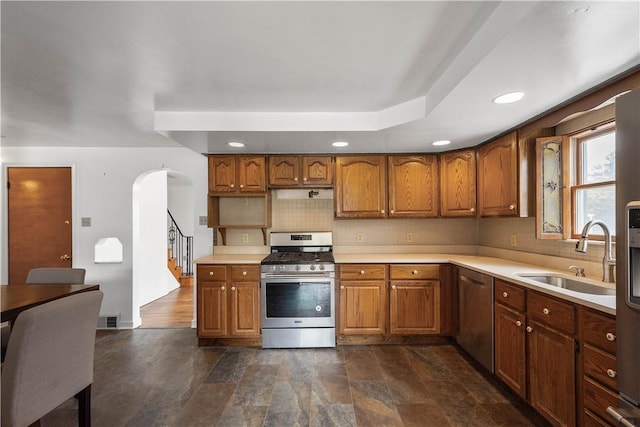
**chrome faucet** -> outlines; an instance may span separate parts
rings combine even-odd
[[[612,283],[615,282],[614,268],[616,264],[616,260],[612,256],[612,241],[610,232],[605,223],[599,220],[590,220],[585,225],[582,231],[580,240],[576,244],[576,252],[586,253],[588,245],[588,234],[591,228],[595,225],[599,225],[602,229],[604,233],[605,242],[604,255],[602,263],[603,267],[603,281]]]

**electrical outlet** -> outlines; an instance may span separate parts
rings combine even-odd
[[[364,241],[364,234],[361,232],[357,232],[356,235],[356,242],[361,243]]]
[[[244,243],[248,243],[249,241],[249,235],[247,233],[243,233],[241,239],[243,244]]]
[[[517,246],[517,236],[516,234],[512,234],[510,237],[510,246],[514,247]]]
[[[412,243],[413,241],[413,233],[409,232],[407,232],[406,235],[406,242],[408,243]]]
[[[208,225],[208,217],[206,216],[199,216],[199,225],[204,225],[204,226]]]
[[[248,206],[249,205],[249,201],[248,197],[245,197],[243,201],[244,206]]]

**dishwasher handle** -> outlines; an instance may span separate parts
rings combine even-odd
[[[464,275],[459,275],[458,277],[460,282],[462,282],[481,287],[486,287],[487,285],[486,283],[476,280],[473,279]]]

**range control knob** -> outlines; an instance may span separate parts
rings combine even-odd
[[[296,267],[296,271],[297,269],[298,271],[302,268],[301,267],[300,265],[296,265],[295,269]]]
[[[309,267],[311,271],[313,271],[317,268],[316,267],[315,265],[310,265],[310,267]]]
[[[326,267],[322,264],[319,265],[319,270],[324,270],[325,268]]]

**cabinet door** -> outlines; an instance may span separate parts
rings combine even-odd
[[[523,314],[510,309],[500,304],[495,304],[495,370],[496,375],[510,387],[515,392],[522,397],[526,399],[526,374],[525,319]]]
[[[209,163],[208,167],[209,177],[209,192],[236,192],[236,158],[233,156],[209,156]]]
[[[227,295],[226,282],[200,282],[199,280],[197,294],[197,332],[199,337],[219,337],[226,336],[228,332],[227,325]]]
[[[543,324],[536,321],[529,321],[528,325],[529,351],[530,404],[554,425],[561,426],[574,426],[576,422],[575,369],[575,343],[573,338],[548,328]]]
[[[271,156],[269,159],[269,185],[273,187],[290,187],[299,185],[300,167],[299,156]]]
[[[340,285],[339,295],[340,299],[339,304],[340,315],[339,322],[339,333],[346,335],[372,335],[385,333],[385,320],[387,315],[386,308],[386,289],[384,281],[342,281]]]
[[[390,333],[395,334],[438,334],[440,330],[440,281],[392,281],[390,293]]]
[[[239,188],[239,192],[266,192],[266,166],[265,157],[261,156],[255,156],[253,157],[242,157],[238,158],[239,178],[240,183]]]
[[[441,215],[444,217],[472,217],[476,215],[476,155],[474,150],[466,150],[442,154],[440,158],[441,208]]]
[[[333,164],[331,156],[306,156],[302,158],[302,184],[308,186],[332,186],[333,182]]]
[[[237,337],[256,337],[260,335],[260,306],[259,283],[249,282],[234,282],[231,284],[230,309],[230,335]]]
[[[518,194],[518,149],[515,131],[492,142],[478,148],[478,207],[480,216],[516,216],[518,212],[517,206]]]
[[[366,218],[381,218],[386,217],[386,158],[382,156],[355,156],[351,157],[336,157],[336,166],[335,217]]]
[[[433,155],[423,156],[389,156],[388,161],[389,191],[389,217],[437,217],[439,212],[439,186],[437,160],[437,156]]]

